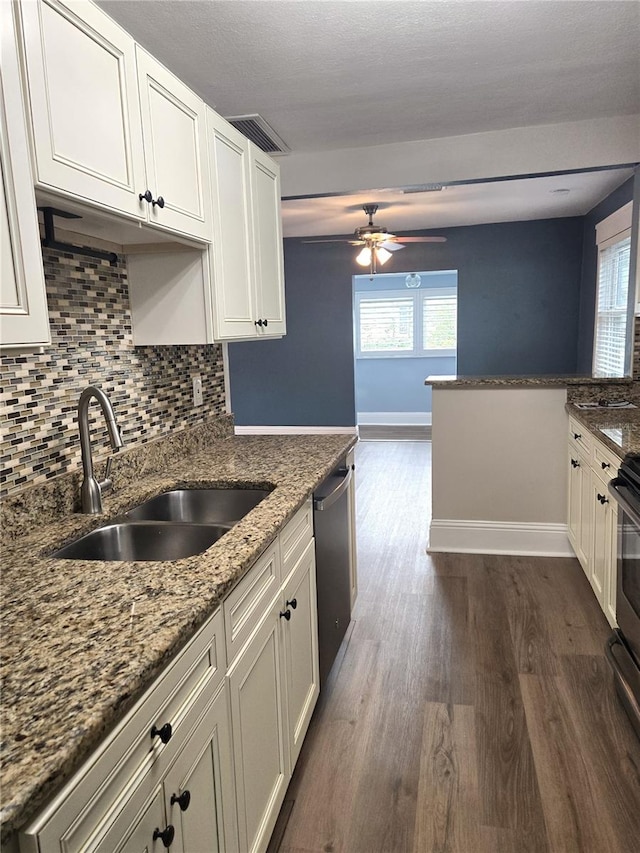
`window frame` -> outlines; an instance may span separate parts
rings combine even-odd
[[[457,357],[457,286],[447,286],[412,290],[358,290],[354,292],[354,319],[355,355],[356,359],[385,358],[422,358]],[[385,350],[363,351],[361,347],[361,316],[360,305],[362,300],[382,300],[388,299],[412,301],[413,305],[413,350]],[[456,348],[435,348],[425,349],[423,345],[424,313],[430,299],[454,296],[456,300]]]
[[[598,356],[598,332],[600,324],[600,317],[610,316],[621,311],[599,311],[601,283],[601,266],[603,252],[610,248],[631,239],[632,221],[632,207],[634,203],[630,202],[614,212],[596,225],[596,236],[597,256],[592,355],[592,376],[600,378],[622,378],[629,374],[630,337],[632,328],[629,318],[633,284],[630,279],[628,282],[627,299],[624,311],[626,316],[622,372],[618,374],[604,373],[597,372],[596,367]],[[632,301],[635,305],[635,294]]]

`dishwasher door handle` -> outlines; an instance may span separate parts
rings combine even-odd
[[[344,475],[338,486],[326,496],[314,496],[313,505],[315,511],[323,511],[329,509],[341,496],[348,488],[353,475],[352,468],[349,466],[346,468],[339,469],[336,473]]]

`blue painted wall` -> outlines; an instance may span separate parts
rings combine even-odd
[[[355,362],[355,378],[356,412],[387,412],[391,413],[408,412],[431,412],[431,387],[423,385],[425,378],[430,375],[456,374],[456,357],[396,357],[391,358],[358,358]],[[405,293],[415,291],[408,291],[405,282],[406,274],[385,274],[372,280],[366,275],[355,276],[354,291],[364,291],[399,290]],[[453,271],[427,274],[422,271],[421,290],[457,286],[457,273]]]
[[[416,234],[441,234],[449,238],[445,244],[411,244],[393,257],[394,271],[405,273],[417,270],[458,270],[458,373],[481,375],[504,374],[571,374],[576,372],[583,232],[582,217],[412,232]],[[230,344],[229,357],[232,407],[238,424],[343,426],[356,424],[353,358],[352,276],[363,271],[354,261],[355,251],[348,243],[305,243],[300,238],[285,239],[285,270],[287,309],[287,336],[280,341]]]
[[[578,343],[578,372],[591,374],[592,368],[595,308],[597,281],[597,267],[596,224],[630,201],[634,199],[634,178],[630,178],[591,210],[583,219],[583,242]],[[640,204],[640,171],[635,177],[637,203]]]

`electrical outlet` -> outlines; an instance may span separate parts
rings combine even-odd
[[[202,379],[200,374],[197,374],[192,377],[193,397],[193,402],[194,406],[199,406],[203,405]]]

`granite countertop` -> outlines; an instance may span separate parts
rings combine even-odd
[[[598,439],[622,459],[628,453],[640,453],[640,407],[633,409],[618,409],[612,408],[590,409],[578,409],[575,404],[567,403],[565,407],[568,413],[582,424]]]
[[[205,448],[166,465],[163,471],[136,478],[104,499],[104,512],[101,516],[69,515],[43,527],[34,517],[30,533],[3,547],[2,744],[2,838],[25,823],[73,774],[221,602],[223,598],[356,440],[355,435],[338,435],[248,436],[215,439]],[[52,551],[152,496],[175,487],[212,487],[223,485],[273,485],[272,493],[205,553],[173,562],[107,562],[53,559]]]
[[[563,387],[573,385],[631,385],[632,380],[627,377],[606,379],[589,376],[583,376],[573,375],[569,376],[541,375],[474,376],[456,375],[431,375],[426,378],[424,384],[433,386],[439,389],[482,388],[488,388],[501,387],[505,388],[528,387]]]

